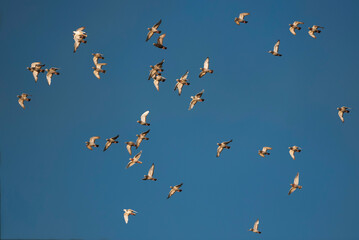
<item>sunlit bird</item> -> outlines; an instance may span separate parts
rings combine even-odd
[[[188,70],[180,79],[176,79],[176,84],[174,90],[174,91],[178,89],[178,94],[181,95],[182,89],[184,85],[189,85],[191,84],[186,81],[188,81],[187,76],[188,78],[188,72],[189,74]]]
[[[275,45],[273,50],[267,52],[270,53],[275,56],[283,56],[277,52],[279,51],[280,40],[278,40]]]
[[[92,53],[93,57],[94,55],[93,60],[94,64],[97,65],[98,63],[98,59],[104,59],[103,54],[97,53]]]
[[[45,64],[41,64],[41,62],[33,62],[31,65],[31,67],[27,67],[27,69],[33,73],[33,76],[35,80],[36,83],[38,79],[38,74],[41,73],[42,73],[46,70],[42,69],[41,68],[46,65]]]
[[[123,209],[124,213],[124,219],[126,224],[128,223],[128,219],[129,215],[136,215],[137,212],[131,209]]]
[[[199,78],[202,78],[205,74],[209,72],[210,73],[212,74],[213,72],[213,70],[209,69],[209,57],[207,57],[204,63],[204,64],[203,68],[200,68],[201,72],[199,75]]]
[[[125,142],[126,144],[126,148],[130,155],[132,155],[132,148],[131,150],[132,147],[136,147],[137,150],[137,147],[136,143],[135,143],[131,141],[127,142]]]
[[[296,178],[295,176],[293,184],[290,184],[291,187],[288,194],[289,195],[295,191],[297,189],[302,189],[302,186],[298,185],[299,183],[299,173],[297,173]]]
[[[319,28],[323,29],[325,28],[320,26],[314,25],[313,26],[308,28],[309,30],[308,32],[311,37],[315,39],[316,39],[316,37],[314,33],[321,33],[321,29],[320,31]]]
[[[138,148],[140,145],[143,139],[144,140],[148,140],[150,139],[145,136],[150,132],[150,129],[144,132],[139,135],[135,135],[137,136],[136,144],[136,148]]]
[[[215,156],[219,157],[224,148],[229,149],[230,149],[230,146],[227,146],[228,144],[232,142],[232,140],[224,142],[220,143],[217,143],[218,146],[217,151],[217,155]]]
[[[162,73],[158,73],[153,79],[153,81],[154,85],[158,92],[159,90],[159,84],[160,82],[164,82],[166,81],[166,77],[165,79],[161,74]]]
[[[153,163],[151,167],[149,170],[147,175],[144,175],[144,178],[141,180],[148,180],[157,181],[157,179],[155,178],[153,178],[154,171],[154,167],[155,167]]]
[[[289,147],[290,150],[289,151],[290,156],[294,159],[292,160],[295,160],[295,156],[294,153],[297,152],[301,152],[302,151],[300,147],[296,146]]]
[[[188,110],[194,109],[193,108],[197,102],[202,102],[206,100],[201,98],[201,97],[204,92],[204,90],[202,90],[202,91],[194,96],[191,96],[192,101],[191,99],[190,105]]]
[[[25,109],[24,101],[29,101],[27,102],[31,101],[31,99],[27,97],[31,96],[31,95],[24,93],[20,94],[22,95],[17,95],[18,99],[19,97],[18,101],[19,105],[24,109]]]
[[[182,192],[182,189],[180,189],[183,184],[182,182],[181,184],[174,186],[175,187],[170,186],[171,189],[167,198],[168,199],[176,192]]]
[[[240,23],[245,23],[245,24],[249,22],[247,21],[246,20],[245,22],[244,17],[250,15],[250,13],[240,13],[239,17],[237,18],[236,16],[235,20],[234,20],[237,25],[240,25]]]
[[[84,40],[87,36],[86,32],[82,31],[86,28],[85,27],[81,27],[79,28],[75,31],[73,31],[73,38],[75,42],[74,43],[74,50],[73,52],[75,53],[80,45],[82,43],[86,44],[87,42],[88,41]]]
[[[258,218],[257,220],[254,224],[253,228],[249,229],[249,231],[251,231],[255,233],[261,234],[262,233],[258,230],[259,220]]]
[[[162,21],[160,19],[159,22],[158,22],[152,27],[147,29],[149,30],[149,31],[147,35],[146,41],[148,41],[153,35],[155,33],[161,34],[161,31],[158,30],[158,28],[160,25]]]
[[[166,35],[167,34],[163,34],[161,35],[160,35],[157,41],[157,43],[153,43],[153,45],[159,48],[163,49],[167,49],[168,48],[163,45],[163,40]]]
[[[98,147],[100,146],[96,144],[95,141],[96,140],[101,138],[98,136],[93,136],[93,138],[92,136],[88,142],[84,142],[86,143],[86,147],[90,150],[93,150],[92,146],[93,147]]]
[[[114,143],[118,144],[117,143],[119,142],[115,140],[120,136],[118,134],[117,136],[107,139],[106,138],[106,143],[103,151],[105,151]]]
[[[60,73],[56,71],[60,69],[58,68],[52,67],[49,69],[45,69],[46,72],[47,70],[46,78],[49,86],[51,85],[52,77],[55,73],[55,75],[60,75]]]
[[[150,65],[150,69],[151,67],[150,73],[148,79],[149,81],[152,77],[153,79],[159,72],[163,72],[164,71],[162,67],[163,63],[164,63],[164,59],[159,63],[158,63],[155,65],[154,66]]]
[[[142,152],[142,149],[141,151],[134,156],[135,157],[128,159],[130,160],[126,167],[126,169],[132,166],[137,163],[142,164],[141,160],[140,162],[139,160],[141,156]]]
[[[344,116],[343,118],[344,113],[349,113],[350,111],[348,110],[352,109],[344,106],[340,107],[337,108],[338,112],[338,115],[343,123],[344,123]]]
[[[265,155],[270,155],[270,152],[269,154],[268,150],[272,150],[272,148],[270,147],[263,147],[262,150],[259,150],[258,153],[260,156],[265,157]]]
[[[95,70],[93,72],[96,77],[96,78],[100,79],[100,74],[99,76],[100,71],[102,73],[106,73],[106,70],[103,70],[102,67],[108,64],[106,63],[98,63],[95,65],[96,66],[91,68]]]
[[[141,119],[138,121],[137,122],[142,125],[149,126],[150,124],[146,122],[147,115],[149,114],[149,111],[144,112],[141,116]]]
[[[290,28],[289,27],[290,32],[294,35],[296,35],[295,29],[296,30],[302,30],[300,29],[302,28],[297,25],[304,24],[303,22],[298,21],[294,21],[294,22],[293,24],[289,24]]]

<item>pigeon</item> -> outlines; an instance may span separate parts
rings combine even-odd
[[[165,82],[166,78],[165,78],[160,74],[162,73],[158,73],[154,78],[153,81],[154,85],[157,90],[158,92],[159,90],[159,82]]]
[[[28,66],[27,69],[33,73],[33,76],[35,80],[36,83],[38,79],[38,74],[45,71],[46,70],[42,69],[41,68],[46,65],[45,64],[41,64],[41,62],[34,62],[32,63],[30,69]]]
[[[184,184],[182,182],[181,184],[174,186],[175,187],[170,186],[171,189],[167,198],[168,199],[176,192],[182,192],[182,189],[179,188]]]
[[[163,40],[166,35],[167,34],[163,34],[161,35],[160,35],[157,41],[157,43],[153,43],[153,45],[159,48],[163,49],[167,49],[168,48],[163,45]]]
[[[262,232],[258,231],[259,219],[257,219],[257,220],[254,224],[253,228],[249,229],[249,231],[251,231],[255,233],[262,234],[260,233]]]
[[[148,130],[147,131],[140,134],[141,135],[135,135],[137,136],[136,145],[136,149],[139,147],[143,139],[144,140],[148,140],[150,139],[145,136],[150,132],[150,129]]]
[[[136,122],[138,122],[138,123],[142,125],[149,126],[150,124],[146,122],[147,115],[149,114],[149,111],[144,112],[141,116],[141,120]]]
[[[321,33],[321,30],[317,30],[320,28],[324,29],[324,27],[316,26],[318,25],[313,25],[313,26],[308,28],[309,30],[308,32],[311,37],[315,39],[316,39],[316,35],[315,37],[314,33]]]
[[[130,158],[129,160],[131,161],[127,164],[126,169],[132,166],[137,163],[142,164],[141,160],[140,162],[139,160],[141,156],[142,152],[141,150],[139,153],[134,156],[134,158]]]
[[[209,69],[209,58],[207,57],[204,63],[204,64],[203,68],[200,68],[201,72],[199,75],[199,78],[202,78],[207,72],[208,74],[208,72],[212,74],[213,72],[213,70]]]
[[[294,153],[297,152],[301,152],[301,148],[297,146],[293,146],[288,148],[290,149],[289,152],[289,153],[293,159],[294,160],[295,160],[295,156]]]
[[[341,107],[338,107],[337,110],[338,110],[338,114],[342,122],[344,123],[343,113],[344,115],[344,113],[348,113],[350,112],[349,109],[352,109],[344,106]]]
[[[24,109],[25,109],[24,101],[29,101],[27,102],[31,101],[31,99],[27,97],[32,96],[30,95],[25,93],[21,93],[23,94],[16,96],[19,98],[18,101],[19,105]]]
[[[118,135],[116,136],[105,140],[107,141],[106,143],[103,151],[105,151],[110,147],[112,143],[117,143],[119,142],[115,140],[120,136]]]
[[[104,59],[103,55],[99,53],[92,53],[93,57],[94,55],[93,60],[94,64],[97,65],[98,63],[98,59]]]
[[[201,99],[202,93],[203,95],[204,90],[202,90],[202,91],[194,96],[195,97],[191,96],[192,101],[191,99],[190,105],[188,110],[191,110],[197,102],[202,102],[206,99]]]
[[[278,53],[280,42],[280,40],[278,40],[275,45],[273,51],[268,51],[268,53],[270,53],[275,56],[282,56],[282,55]]]
[[[146,41],[148,41],[153,35],[155,33],[161,34],[161,31],[158,30],[158,28],[160,25],[162,21],[161,20],[152,27],[147,29],[149,30],[149,31],[147,35]]]
[[[82,31],[86,28],[85,27],[81,27],[79,28],[74,31],[73,30],[73,35],[83,36],[85,39],[87,36],[86,32]]]
[[[175,86],[174,91],[177,89],[178,89],[178,93],[180,97],[182,91],[182,87],[185,85],[189,85],[191,84],[186,81],[188,81],[187,76],[188,78],[188,72],[189,74],[188,70],[180,79],[176,79],[177,82]]]
[[[88,41],[84,40],[87,36],[86,32],[82,31],[86,28],[85,27],[81,27],[79,28],[75,31],[73,31],[73,38],[75,42],[74,43],[74,50],[73,52],[75,53],[80,45],[82,43],[86,44],[87,42]]]
[[[103,66],[107,65],[107,63],[98,63],[97,62],[96,67],[93,67],[91,68],[95,70],[93,72],[95,76],[99,79],[100,79],[100,74],[99,76],[100,71],[102,73],[106,73],[106,70],[103,70],[102,67]]]
[[[218,146],[217,151],[217,155],[215,156],[219,157],[224,148],[229,149],[231,149],[229,148],[231,147],[226,145],[232,142],[232,140],[229,141],[220,143],[217,143]]]
[[[84,142],[86,143],[86,147],[90,150],[93,150],[92,147],[99,147],[99,145],[95,144],[95,140],[100,139],[100,137],[98,136],[93,136],[95,137],[91,137],[89,141],[90,142]]]
[[[273,149],[270,147],[263,147],[262,150],[259,150],[258,153],[260,156],[265,157],[265,155],[270,155],[270,153],[266,151],[271,150]]]
[[[150,73],[148,79],[149,81],[152,77],[153,79],[159,72],[163,72],[162,66],[164,62],[164,58],[160,63],[157,63],[157,64],[153,66],[151,64],[150,69],[151,67]]]
[[[291,189],[289,191],[288,195],[289,195],[295,191],[297,189],[302,189],[302,186],[298,185],[299,183],[299,173],[297,173],[296,178],[295,176],[293,184],[289,184],[291,185]]]
[[[128,222],[128,216],[131,215],[136,215],[137,212],[131,209],[123,209],[124,213],[124,218],[126,225]]]
[[[149,170],[147,175],[144,175],[144,178],[141,180],[148,180],[157,181],[157,179],[155,178],[153,178],[154,171],[154,167],[155,167],[153,163],[151,167]]]
[[[61,74],[59,72],[55,72],[60,69],[52,67],[49,69],[45,69],[46,73],[47,72],[46,76],[49,87],[51,84],[51,82],[53,74],[57,75]]]
[[[245,22],[244,17],[250,15],[250,13],[240,13],[239,17],[237,18],[236,16],[235,20],[234,20],[237,25],[240,25],[240,23],[245,23],[245,24],[249,22],[247,21],[246,20]]]
[[[134,142],[130,141],[129,142],[125,142],[126,144],[126,148],[131,156],[132,154],[131,146],[132,148],[133,146],[136,147],[137,150],[137,146]]]
[[[290,28],[289,27],[290,32],[294,35],[296,35],[295,29],[296,30],[301,30],[301,27],[298,27],[299,24],[304,24],[304,23],[299,21],[295,21],[293,24],[289,24]]]

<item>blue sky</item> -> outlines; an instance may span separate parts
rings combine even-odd
[[[357,184],[359,165],[357,153],[359,86],[357,60],[357,15],[358,3],[354,1],[179,1],[88,1],[84,3],[70,1],[1,1],[0,40],[2,46],[0,102],[1,115],[0,134],[2,198],[2,238],[71,238],[94,239],[229,239],[327,239],[357,239],[356,233],[359,195]],[[149,129],[136,123],[142,113],[149,109],[150,139],[141,144],[143,164],[124,169],[129,158],[124,142],[137,140],[135,135]],[[48,86],[43,73],[36,82],[26,67],[38,60],[48,67],[58,67],[61,74],[53,77],[52,85]],[[160,85],[160,92],[155,91],[152,81],[147,81],[149,66],[165,59],[163,76],[168,79]],[[152,46],[158,35],[145,42],[148,27],[155,23],[162,18],[161,30],[168,35],[164,40],[167,51]],[[92,73],[92,54],[96,52],[104,53],[107,71],[99,81]],[[85,25],[89,41],[73,53],[72,30]],[[188,71],[191,85],[184,87],[181,97],[173,91],[175,80]],[[303,189],[288,196],[289,185],[298,171]],[[191,97],[203,89],[205,102],[197,104],[192,111],[187,111]],[[18,104],[16,95],[23,92],[34,95],[24,111]],[[336,108],[345,105],[353,108],[343,125],[339,120]],[[215,158],[217,143],[232,139],[231,150],[224,150],[219,159]],[[100,136],[100,148],[89,152],[84,143],[94,135]],[[206,57],[210,57],[210,66],[215,72],[199,79],[198,75]],[[120,143],[102,153],[105,139],[118,134]],[[296,20],[306,23],[295,37],[288,31],[289,24]],[[123,208],[131,208],[139,212],[126,226],[123,219]],[[314,24],[326,27],[314,40],[308,34],[306,29]],[[141,181],[153,162],[156,166],[155,175],[157,182]],[[169,187],[182,182],[184,190],[166,201]],[[288,155],[288,146],[299,145],[303,150],[294,162]],[[248,24],[237,26],[233,19],[241,12],[249,12]],[[279,38],[282,57],[275,57],[267,53]],[[263,159],[256,152],[264,146],[272,146],[271,155]],[[258,217],[262,236],[247,231]]]

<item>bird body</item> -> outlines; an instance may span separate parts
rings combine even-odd
[[[27,69],[33,73],[33,76],[35,80],[36,83],[38,79],[38,74],[43,72],[46,70],[42,69],[41,68],[46,65],[45,64],[41,64],[41,62],[33,62],[30,67],[27,67]]]
[[[153,26],[150,28],[148,28],[149,31],[146,38],[146,41],[148,41],[153,35],[155,33],[161,34],[161,30],[160,32],[158,29],[162,21],[160,19],[159,22],[158,22]]]
[[[312,25],[314,26],[307,28],[309,29],[308,33],[312,38],[316,39],[316,35],[313,33],[321,33],[321,30],[318,29],[320,28],[324,29],[324,27],[316,26],[318,25]]]
[[[96,66],[91,68],[95,70],[93,72],[96,77],[96,78],[100,79],[100,74],[99,76],[100,71],[102,73],[106,73],[106,70],[103,70],[102,67],[108,64],[106,63],[98,63],[95,65]]]
[[[93,60],[94,64],[97,65],[98,63],[98,59],[104,59],[103,54],[97,53],[92,53],[93,57],[94,55]]]
[[[178,94],[181,95],[182,89],[184,85],[190,85],[190,83],[186,82],[189,80],[187,79],[189,71],[187,71],[180,79],[176,79],[176,84],[174,90],[174,91],[178,89]]]
[[[126,142],[126,148],[128,151],[130,155],[132,155],[132,151],[131,147],[136,147],[137,150],[137,146],[136,143],[135,143],[131,141],[128,142]]]
[[[158,92],[159,90],[159,83],[161,82],[165,82],[166,78],[165,78],[160,74],[162,73],[157,73],[153,79],[153,81],[154,85]]]
[[[85,27],[81,27],[76,30],[74,31],[73,32],[74,46],[74,50],[73,52],[75,53],[80,45],[82,43],[86,44],[87,42],[88,41],[84,40],[87,36],[86,32],[82,31],[86,28]]]
[[[136,143],[136,147],[137,149],[140,145],[143,139],[144,140],[148,140],[150,139],[145,136],[150,132],[150,129],[148,130],[147,131],[140,134],[141,135],[136,135],[137,137]]]

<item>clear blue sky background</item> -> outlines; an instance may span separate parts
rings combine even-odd
[[[1,54],[0,121],[2,200],[2,238],[70,238],[122,240],[143,239],[268,239],[317,240],[358,239],[357,231],[359,207],[358,178],[359,164],[357,150],[359,129],[358,32],[358,1],[132,1],[1,1],[0,32]],[[143,164],[124,169],[129,158],[124,142],[137,139],[135,135],[149,129],[136,123],[142,113],[149,109],[150,139],[141,144]],[[44,73],[35,84],[32,74],[25,68],[35,61],[59,68],[61,75],[53,77],[52,85],[48,87]],[[152,81],[147,81],[149,66],[164,59],[166,82],[160,84],[160,92],[155,91]],[[162,50],[152,46],[158,35],[145,43],[147,28],[155,23],[162,18],[161,30],[167,34],[164,42],[168,49]],[[108,64],[101,80],[96,79],[91,71],[93,52],[103,53]],[[73,53],[72,30],[85,25],[88,43]],[[184,86],[182,96],[173,91],[175,81],[189,69],[190,86]],[[199,69],[208,55],[214,74],[198,79]],[[219,159],[215,158],[217,143],[233,138],[232,148],[224,151]],[[203,89],[205,101],[196,105],[193,111],[187,111],[191,97]],[[303,189],[288,196],[289,185],[298,171]],[[340,121],[336,108],[344,105],[354,108],[343,125]],[[18,104],[16,95],[24,92],[34,95],[24,111]],[[99,149],[90,152],[83,143],[95,135],[101,136]],[[156,166],[157,183],[141,181],[153,162]],[[314,24],[326,27],[316,40],[309,37],[307,28]],[[294,37],[287,28],[294,20],[304,21],[303,29]],[[120,143],[102,153],[105,139],[118,134]],[[247,25],[236,26],[233,19],[241,12],[250,12]],[[131,208],[139,212],[126,226],[123,219],[123,208]],[[288,146],[299,145],[303,150],[294,162],[289,156]],[[182,183],[183,191],[166,200],[170,185]],[[282,57],[275,57],[267,53],[279,38]],[[264,146],[273,146],[272,155],[263,159],[256,152]],[[261,236],[248,232],[258,217],[260,221]]]

